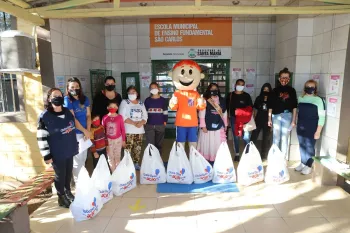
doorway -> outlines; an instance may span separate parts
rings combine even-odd
[[[140,91],[141,93],[140,87],[139,72],[122,72],[121,75],[122,87],[123,99],[127,99],[127,93],[126,91],[129,86],[135,86],[140,95]]]
[[[230,68],[230,60],[195,60],[201,68],[203,73],[205,74],[205,78],[201,80],[200,84],[197,89],[200,94],[204,93],[208,85],[213,82],[217,83],[224,99],[229,90],[230,84],[230,76],[229,72]],[[152,60],[152,81],[157,82],[160,87],[160,94],[169,101],[173,94],[175,90],[171,77],[168,76],[168,74],[179,60]],[[174,124],[175,123],[176,111],[172,111],[168,110],[168,122],[166,128],[166,132],[165,137],[172,139],[176,137],[176,128]]]

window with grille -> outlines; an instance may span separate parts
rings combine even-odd
[[[205,92],[207,88],[210,83],[216,83],[218,84],[223,97],[229,92],[230,83],[229,82],[229,69],[230,60],[198,60],[196,61],[200,66],[202,70],[206,77],[201,81],[197,90],[201,95]],[[169,100],[172,96],[175,90],[171,77],[168,76],[168,74],[179,60],[167,61],[169,60],[152,60],[152,69],[153,81],[155,81],[159,84],[160,88],[160,94],[165,98]],[[166,138],[174,138],[176,134],[175,127],[174,123],[175,123],[176,111],[169,111],[169,118],[166,130]]]
[[[11,28],[11,19],[10,15],[4,12],[0,12],[0,31],[4,31],[12,29]]]
[[[20,111],[20,107],[18,90],[17,79],[16,74],[1,74],[0,81],[0,114],[3,113],[13,113],[18,112]]]

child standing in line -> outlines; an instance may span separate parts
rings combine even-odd
[[[106,135],[108,140],[108,148],[107,152],[112,173],[116,168],[119,163],[120,163],[122,146],[124,149],[126,146],[126,137],[125,130],[124,121],[122,116],[117,114],[118,104],[115,100],[111,100],[108,106],[109,113],[102,118],[102,124],[105,128]]]
[[[105,156],[107,161],[108,161],[107,152],[108,146],[108,142],[107,138],[105,134],[105,130],[104,126],[101,125],[101,121],[99,116],[97,114],[96,116],[92,116],[91,133],[91,140],[93,144],[90,149],[92,153],[93,157],[93,165],[95,169],[99,159],[99,158],[102,154]]]

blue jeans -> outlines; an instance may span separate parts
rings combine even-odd
[[[288,150],[288,138],[290,133],[289,129],[292,122],[292,113],[288,112],[290,113],[284,113],[272,115],[273,129],[273,144],[279,147],[282,152],[286,157]]]
[[[234,132],[235,118],[233,115],[230,119],[230,121],[232,132],[234,144],[235,153],[238,154],[239,154],[239,136],[236,136]],[[250,132],[248,131],[243,131],[243,140],[246,146],[250,141]]]
[[[315,147],[316,141],[313,137],[309,137],[303,136],[298,134],[299,147],[300,149],[301,163],[309,167],[311,167],[313,163],[313,158],[311,157],[315,156]]]

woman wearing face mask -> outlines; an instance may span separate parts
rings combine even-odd
[[[199,139],[197,148],[200,153],[212,164],[214,163],[216,156],[217,151],[219,147],[222,142],[226,141],[227,117],[226,104],[224,98],[222,98],[218,85],[215,83],[211,83],[208,87],[204,95],[205,100],[206,98],[207,104],[206,109],[199,111],[200,126],[201,130],[199,135]]]
[[[57,191],[59,205],[68,208],[74,199],[73,195],[71,192],[70,183],[72,175],[73,161],[73,156],[78,153],[78,143],[76,137],[74,118],[70,111],[62,106],[64,101],[62,93],[58,88],[53,88],[48,91],[47,100],[45,108],[46,110],[39,116],[37,131],[37,138],[40,151],[46,164],[52,164],[55,174],[55,187]]]
[[[136,170],[140,170],[140,158],[142,142],[143,134],[145,133],[144,126],[146,124],[148,117],[147,111],[144,104],[140,100],[139,94],[137,90],[134,86],[127,87],[128,99],[121,102],[119,113],[123,118],[125,123],[126,141],[126,148],[131,154]]]
[[[313,80],[310,80],[305,83],[303,95],[299,97],[298,111],[297,134],[299,142],[300,153],[301,157],[301,162],[299,166],[294,169],[299,172],[305,175],[312,173],[313,158],[311,157],[315,156],[315,146],[316,140],[320,138],[321,132],[325,122],[325,104],[323,100],[317,95],[317,82]]]
[[[269,118],[268,123],[269,127],[273,127],[273,143],[280,148],[283,153],[287,156],[288,150],[288,140],[289,134],[293,127],[295,127],[297,107],[297,99],[296,92],[294,88],[288,85],[290,78],[290,73],[287,68],[285,68],[279,72],[279,77],[280,84],[278,87],[274,88],[268,102],[269,113],[268,114]]]
[[[95,96],[93,100],[93,102],[92,111],[93,115],[98,115],[102,120],[103,116],[104,116],[108,114],[108,110],[107,109],[110,101],[114,101],[120,106],[122,99],[121,95],[115,91],[116,83],[114,77],[110,76],[107,76],[104,81],[104,89],[98,92]]]
[[[252,114],[253,110],[253,105],[252,100],[249,94],[243,91],[244,90],[245,82],[243,79],[238,79],[235,84],[235,91],[231,92],[228,96],[227,100],[227,104],[229,111],[230,122],[234,141],[235,157],[235,161],[239,161],[240,157],[239,152],[239,138],[242,137],[245,144],[248,144],[250,141],[250,135],[249,131],[244,131],[243,128],[244,124],[248,123],[251,119]]]
[[[151,95],[145,100],[144,104],[146,109],[148,113],[148,120],[145,126],[145,132],[147,144],[151,144],[157,147],[157,148],[161,154],[163,141],[164,141],[165,129],[168,118],[168,105],[166,99],[159,95],[159,86],[156,82],[152,82],[149,87]]]
[[[91,125],[90,101],[83,93],[79,79],[75,77],[68,79],[67,84],[67,94],[64,98],[64,107],[68,108],[71,112],[75,118],[75,124],[77,129],[76,134],[77,140],[87,140],[91,138],[91,132],[90,134]],[[85,165],[86,160],[87,156],[87,150],[85,150],[75,156],[74,155],[73,171],[73,175],[74,181],[76,184],[81,167]]]
[[[268,83],[266,83],[262,86],[260,94],[256,99],[254,103],[254,114],[256,126],[256,128],[252,133],[251,139],[254,143],[255,145],[261,130],[263,131],[263,138],[261,148],[261,157],[266,159],[267,155],[267,151],[269,148],[268,140],[270,136],[270,133],[271,129],[268,125],[268,108],[267,106],[269,94],[271,93],[272,89],[271,85]]]

